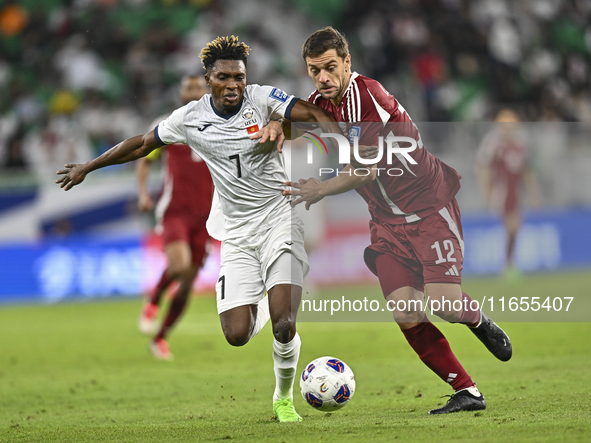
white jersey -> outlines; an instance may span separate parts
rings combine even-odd
[[[182,143],[187,145],[206,162],[211,174],[225,220],[225,236],[218,231],[209,234],[219,239],[232,238],[260,232],[278,223],[289,223],[291,219],[291,205],[281,193],[288,179],[282,155],[275,148],[267,149],[256,140],[251,140],[250,136],[264,126],[274,117],[290,118],[290,111],[298,99],[270,86],[249,85],[245,87],[242,105],[237,112],[224,115],[214,108],[210,93],[205,95],[198,101],[194,101],[176,110],[155,128],[155,137],[165,144]]]

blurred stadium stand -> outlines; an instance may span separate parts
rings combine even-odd
[[[299,53],[306,36],[328,24],[344,31],[350,42],[354,70],[380,80],[404,105],[420,128],[427,147],[463,174],[463,187],[458,197],[469,227],[471,214],[476,224],[486,211],[474,174],[475,157],[480,138],[488,129],[485,123],[500,106],[511,106],[522,115],[534,137],[534,161],[542,186],[545,207],[539,223],[558,223],[554,213],[571,214],[584,226],[587,208],[591,207],[591,186],[587,178],[591,165],[590,132],[591,114],[591,0],[346,0],[284,0],[275,2],[227,0],[7,0],[0,3],[0,259],[3,274],[20,262],[14,257],[24,257],[19,269],[34,263],[24,276],[11,275],[13,286],[0,293],[0,298],[19,289],[40,297],[42,284],[28,285],[40,275],[54,276],[68,268],[43,268],[41,250],[54,254],[87,274],[95,264],[81,248],[94,248],[99,240],[102,264],[108,251],[133,249],[140,256],[151,221],[135,212],[134,165],[124,165],[97,172],[73,192],[65,194],[53,184],[55,171],[65,163],[83,162],[105,151],[123,138],[144,132],[151,119],[175,108],[176,87],[183,74],[203,72],[198,56],[203,45],[218,35],[236,34],[251,46],[248,82],[273,84],[305,99],[313,88]],[[339,220],[365,229],[368,209],[355,194],[329,200],[329,222]],[[53,299],[75,292],[135,293],[146,284],[139,281],[119,288],[88,290],[92,286],[66,285],[64,278],[51,280]],[[526,269],[561,269],[564,252],[561,261]],[[74,254],[56,255],[52,247],[65,248]],[[496,267],[475,268],[474,273],[496,272]],[[553,238],[538,227],[532,245],[539,236]],[[125,245],[115,249],[113,238],[119,238]],[[154,173],[152,187],[157,192],[159,179]],[[591,264],[587,257],[575,266]]]

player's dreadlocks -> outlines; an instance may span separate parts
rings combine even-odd
[[[217,60],[241,60],[246,67],[247,61],[247,57],[250,51],[250,47],[244,43],[239,41],[238,36],[230,36],[218,37],[201,50],[200,57],[207,72],[212,67]]]

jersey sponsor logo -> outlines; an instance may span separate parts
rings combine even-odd
[[[288,98],[289,97],[287,93],[277,88],[275,88],[270,92],[270,97],[282,102],[286,102]]]
[[[206,124],[200,127],[197,127],[198,131],[202,132],[209,127],[213,125],[211,124]]]

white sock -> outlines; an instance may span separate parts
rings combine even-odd
[[[482,315],[482,309],[480,312],[480,318],[477,325],[471,327],[474,328],[478,328],[482,323],[483,318]]]
[[[255,320],[255,324],[251,333],[250,338],[251,339],[259,333],[265,325],[270,318],[269,301],[268,295],[266,296],[257,304],[257,315]]]
[[[273,350],[274,368],[276,379],[276,386],[272,401],[289,398],[293,396],[293,384],[300,352],[301,341],[297,331],[294,337],[289,343],[284,344],[279,342],[275,339],[273,343]]]

